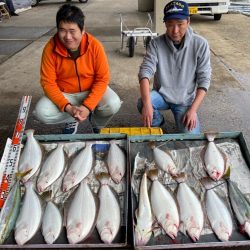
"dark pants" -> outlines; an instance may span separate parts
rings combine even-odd
[[[15,10],[12,0],[0,0],[0,2],[2,2],[6,3],[7,7],[8,8],[6,8],[9,13],[11,13],[15,12]]]

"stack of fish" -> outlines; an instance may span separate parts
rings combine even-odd
[[[144,168],[144,173],[141,178],[138,201],[138,206],[135,212],[135,224],[134,228],[135,238],[135,242],[136,246],[151,245],[154,243],[149,243],[156,222],[173,241],[176,238],[179,231],[191,238],[193,242],[198,242],[204,226],[206,217],[211,228],[220,241],[229,241],[233,231],[233,216],[226,202],[217,194],[216,189],[219,180],[223,181],[218,185],[228,183],[228,195],[230,203],[242,232],[246,232],[250,237],[250,202],[237,186],[237,185],[226,176],[228,172],[227,157],[225,153],[216,145],[214,141],[216,134],[208,133],[206,135],[208,142],[201,153],[203,164],[209,178],[200,180],[205,191],[204,202],[200,200],[197,194],[189,186],[187,182],[187,174],[178,172],[178,168],[170,152],[161,150],[150,143],[153,153],[155,165],[158,169],[148,170]],[[158,172],[161,171],[166,175],[171,176],[173,181],[178,183],[178,187],[176,191],[176,198],[174,197],[173,192],[168,190],[158,179]],[[147,176],[151,181],[151,185],[148,191]],[[221,179],[225,176],[225,180]]]
[[[0,215],[0,243],[4,244],[13,228],[15,231],[15,240],[18,245],[23,245],[30,241],[40,228],[46,244],[52,244],[56,242],[63,228],[63,217],[66,218],[66,227],[67,237],[70,244],[74,244],[82,242],[90,236],[96,226],[98,232],[102,241],[107,244],[111,244],[115,239],[121,226],[121,204],[113,187],[125,181],[124,176],[126,169],[126,157],[122,149],[117,145],[115,140],[110,142],[107,158],[107,173],[102,173],[94,177],[100,182],[98,196],[91,190],[89,175],[92,171],[95,163],[95,159],[92,148],[93,144],[87,142],[85,147],[72,158],[71,163],[67,169],[67,159],[64,150],[65,144],[59,142],[55,149],[51,151],[43,162],[43,149],[33,135],[33,130],[26,131],[27,139],[26,143],[21,155],[19,167],[18,179],[12,188],[5,203]],[[64,209],[65,215],[61,216],[64,203],[58,204],[53,203],[53,195],[47,202],[45,210],[43,197],[53,186],[61,178],[61,189],[63,193],[72,192],[73,188],[79,185],[76,191],[70,200],[70,205],[68,210]],[[24,184],[25,188],[24,198],[21,206],[21,186],[20,181]],[[111,210],[113,215],[109,217]]]

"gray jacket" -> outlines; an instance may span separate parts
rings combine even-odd
[[[165,34],[162,35],[154,39],[150,43],[143,61],[140,67],[139,75],[139,80],[146,78],[150,79],[154,76],[154,83],[153,88],[161,94],[167,102],[187,106],[191,105],[195,97],[197,87],[208,89],[210,84],[211,75],[210,54],[209,46],[206,40],[202,37],[194,33],[191,27],[189,27],[185,35],[184,43],[181,49],[176,49],[169,37]]]

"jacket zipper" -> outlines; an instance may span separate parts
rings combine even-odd
[[[74,59],[75,66],[77,78],[78,78],[79,91],[80,90],[79,92],[81,92],[81,88],[80,79],[78,72],[76,60],[78,59]]]

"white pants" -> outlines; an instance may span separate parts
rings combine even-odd
[[[114,114],[118,112],[121,106],[121,101],[119,97],[112,89],[108,87],[103,97],[93,112],[92,112],[90,121],[93,127],[101,128],[106,126],[106,124],[110,121]],[[57,124],[61,123],[72,122],[76,120],[66,112],[61,112],[55,104],[47,97],[43,96],[38,102],[33,113],[38,120],[46,124]],[[72,105],[80,106],[85,98],[89,95],[89,91],[84,91],[86,92],[74,93],[75,94],[63,93],[63,94],[68,100]]]

